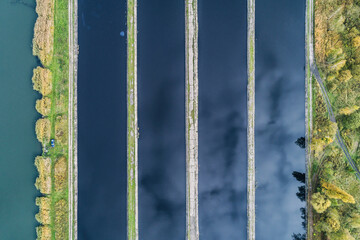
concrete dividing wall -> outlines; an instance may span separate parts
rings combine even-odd
[[[197,0],[186,0],[185,3],[186,4],[185,8],[186,14],[185,18],[186,26],[185,30],[186,34],[186,84],[185,88],[186,90],[186,192],[187,190],[186,199],[186,240],[199,240],[198,207],[198,4]]]
[[[255,192],[256,188],[255,183],[255,139],[254,135],[255,123],[255,0],[248,0],[248,54],[247,58],[248,64],[248,87],[247,91],[248,103],[247,107],[248,107],[247,144],[248,154],[248,163],[247,196],[247,209],[248,225],[247,229],[248,235],[248,240],[255,240]]]

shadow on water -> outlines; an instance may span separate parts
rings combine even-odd
[[[184,50],[185,44],[185,38],[184,1],[170,1],[154,0],[139,2],[138,11],[138,28],[139,64],[138,68],[139,76],[139,126],[140,130],[139,147],[139,217],[140,239],[153,240],[185,240],[185,98],[184,94],[185,78],[185,72],[184,68],[185,54]]]
[[[299,209],[305,205],[296,196],[299,184],[292,176],[293,171],[305,172],[305,151],[294,144],[298,137],[304,136],[305,113],[304,106],[305,94],[304,90],[305,78],[304,69],[305,51],[304,47],[305,31],[305,1],[301,0],[290,1],[284,0],[269,1],[265,0],[259,0],[256,4],[256,110],[256,138],[257,193],[256,197],[257,215],[257,225],[256,229],[257,239],[261,240],[269,239],[269,236],[274,236],[280,240],[290,239],[293,233],[303,232]]]
[[[126,1],[114,1],[110,0],[98,1],[79,0],[79,43],[80,47],[78,85],[79,137],[79,204],[78,208],[79,228],[79,240],[99,239],[108,240],[118,239],[126,240],[126,178],[127,174],[126,167],[126,38],[120,35],[121,31],[126,31]]]
[[[246,18],[246,1],[225,1],[217,0],[213,1],[199,0],[199,7],[199,129],[199,162],[200,166],[199,179],[199,212],[200,234],[203,239],[212,240],[222,239],[233,240],[246,238],[246,149],[246,87],[247,83],[246,62],[246,29],[247,25]]]

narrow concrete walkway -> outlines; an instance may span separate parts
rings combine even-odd
[[[198,208],[198,4],[197,0],[185,0],[186,22],[186,30],[185,28],[186,36],[186,86],[185,85],[186,93],[186,194],[186,225],[186,240],[199,240]]]
[[[69,50],[69,86],[68,121],[68,186],[69,194],[68,198],[69,212],[69,240],[75,240],[78,238],[77,233],[77,211],[78,189],[78,180],[77,165],[78,161],[77,154],[77,121],[77,80],[78,58],[78,9],[78,4],[77,0],[69,0],[68,5]]]
[[[248,220],[247,233],[247,240],[255,240],[255,194],[256,190],[255,167],[255,101],[255,0],[248,0],[248,43],[247,49],[248,53],[247,57],[248,65],[248,76],[247,103],[248,113],[247,146],[248,156],[247,154],[248,162],[247,190],[247,216]]]

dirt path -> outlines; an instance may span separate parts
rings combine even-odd
[[[314,35],[313,22],[314,24],[314,0],[307,0],[306,19],[306,31],[307,67],[307,71],[310,71],[310,79],[307,79],[307,86],[309,83],[311,88],[312,76],[314,76],[319,85],[326,104],[329,115],[330,121],[331,121],[336,123],[336,119],[329,99],[327,91],[325,87],[317,66],[315,58],[313,39]],[[313,216],[310,204],[310,196],[312,192],[312,184],[314,183],[314,179],[310,180],[308,176],[306,177],[307,185],[306,183],[307,189],[306,188],[307,196],[307,206],[308,224],[307,239],[311,240],[313,235]],[[336,137],[338,143],[340,147],[344,153],[347,160],[350,165],[355,171],[356,176],[360,181],[360,172],[352,159],[350,154],[347,148],[341,135],[339,130],[337,130]],[[312,102],[311,89],[309,90],[308,85],[306,90],[307,96],[306,100],[310,99],[310,105],[307,101],[307,107],[310,107],[310,116],[307,116],[307,124],[310,124],[310,128],[311,130],[312,114],[312,108],[311,110]],[[307,161],[307,175],[309,174],[310,166],[311,166],[310,159],[310,152],[311,134],[307,134],[307,151],[306,155]],[[307,97],[310,93],[310,98]]]
[[[336,120],[328,94],[326,89],[324,85],[324,82],[321,77],[317,67],[316,62],[314,58],[311,58],[310,63],[311,72],[319,84],[320,86],[321,92],[323,96],[326,103],[327,108],[329,115],[330,121],[336,123]],[[346,158],[348,162],[355,172],[356,177],[360,180],[360,172],[357,167],[350,155],[342,137],[339,130],[337,130],[336,137],[340,147],[344,153]],[[311,52],[312,52],[311,56],[314,56],[314,50],[312,47]]]
[[[186,240],[199,240],[198,209],[198,21],[197,0],[185,0],[186,16],[186,30],[185,28],[186,36],[186,116],[186,186],[187,190],[186,203],[186,215],[187,227]]]

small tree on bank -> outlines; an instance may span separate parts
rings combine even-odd
[[[42,99],[38,99],[36,102],[36,109],[41,115],[46,116],[50,113],[51,109],[51,99],[47,97],[43,97]]]
[[[39,92],[44,96],[45,96],[51,93],[52,89],[52,75],[51,70],[40,67],[38,67],[33,70],[33,75],[32,79],[33,85],[33,89]]]
[[[319,192],[317,193],[312,194],[311,200],[310,202],[314,209],[317,213],[322,213],[326,211],[331,205],[331,201],[324,195]]]
[[[37,120],[35,128],[38,141],[42,143],[43,146],[47,144],[49,141],[50,140],[51,126],[50,120],[47,118],[42,118]]]

